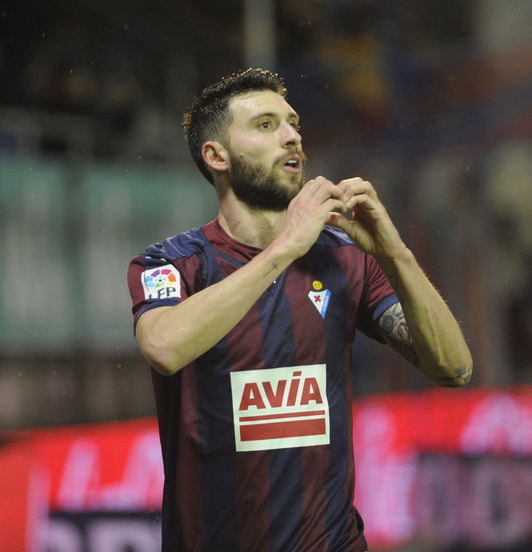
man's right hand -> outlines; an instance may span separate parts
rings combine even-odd
[[[321,175],[305,184],[295,198],[289,204],[283,224],[277,236],[272,243],[273,248],[280,245],[288,248],[294,259],[303,256],[315,242],[323,229],[329,217],[329,213],[336,210],[343,213],[347,211],[343,192],[333,183]]]

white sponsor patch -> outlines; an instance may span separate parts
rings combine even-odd
[[[176,268],[172,265],[168,264],[163,266],[147,270],[141,276],[145,299],[158,299],[181,298],[180,283],[180,275]]]
[[[236,447],[236,451],[245,451],[268,450],[329,444],[330,434],[329,409],[326,392],[326,364],[231,372],[231,381]]]

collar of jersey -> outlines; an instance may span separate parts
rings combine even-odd
[[[218,218],[216,218],[203,227],[204,233],[209,242],[217,249],[222,252],[229,255],[233,258],[243,261],[248,261],[262,251],[261,249],[242,243],[228,235],[221,225]]]

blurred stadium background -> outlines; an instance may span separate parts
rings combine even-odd
[[[517,439],[532,443],[532,406],[526,391],[532,380],[532,0],[207,0],[196,2],[188,0],[1,0],[0,5],[0,367],[0,426],[7,444],[14,430],[151,418],[154,413],[149,370],[137,351],[132,334],[129,297],[125,280],[128,261],[151,243],[210,220],[216,213],[216,196],[191,162],[182,137],[181,116],[200,89],[227,74],[253,65],[275,70],[285,78],[290,102],[302,116],[303,144],[309,158],[308,177],[323,174],[333,180],[360,175],[374,183],[404,237],[461,322],[476,361],[472,388],[520,394],[527,424]],[[382,346],[360,338],[354,347],[359,359],[354,385],[361,405],[384,393],[407,393],[413,399],[433,387]],[[409,544],[405,550],[532,550],[532,534],[525,532],[495,544],[430,543]],[[532,485],[531,447],[518,449],[529,496],[526,524],[530,530]],[[502,427],[523,423],[521,417],[503,419]],[[149,545],[133,544],[127,550],[149,552]],[[59,539],[49,552],[78,552],[60,547]]]

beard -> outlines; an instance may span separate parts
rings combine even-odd
[[[289,183],[283,182],[279,174],[279,166],[284,163],[286,155],[274,163],[272,168],[268,170],[261,164],[252,160],[242,160],[229,151],[231,166],[229,175],[232,189],[238,199],[253,209],[274,211],[278,212],[286,210],[290,202],[300,190],[305,180],[303,170],[299,173],[290,175]],[[297,153],[301,157],[302,170],[306,159],[305,155],[299,149]]]

